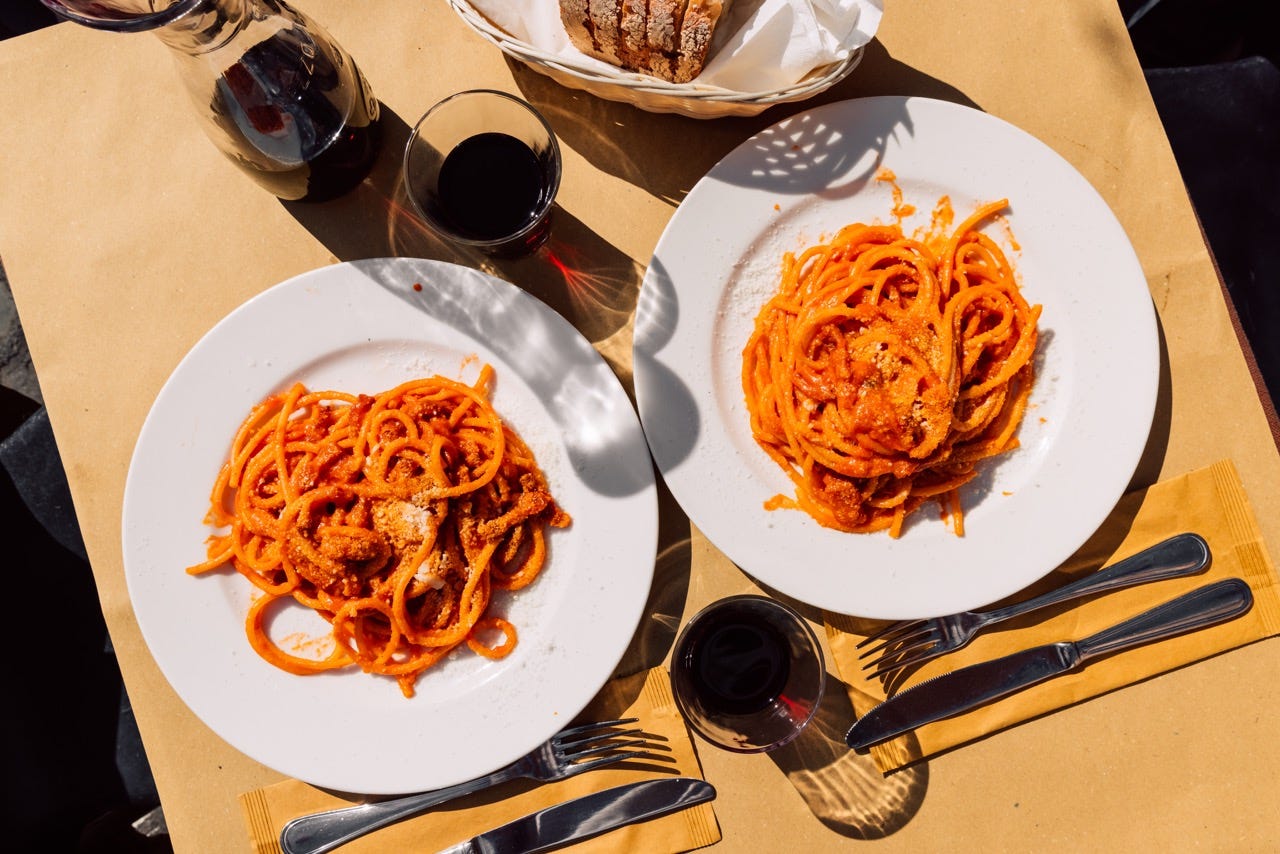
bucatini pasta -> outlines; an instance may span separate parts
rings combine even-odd
[[[979,207],[949,235],[905,236],[899,224],[845,226],[829,241],[785,256],[778,291],[760,311],[743,353],[742,381],[754,439],[794,482],[795,495],[769,498],[767,508],[801,508],[824,526],[850,532],[888,530],[898,537],[905,517],[927,500],[938,499],[959,535],[964,529],[957,488],[975,476],[977,462],[1017,447],[1016,435],[1032,384],[1040,307],[1027,304],[1004,252],[978,226],[1008,206],[1002,199]]]
[[[411,381],[375,396],[308,390],[300,384],[260,403],[243,422],[213,489],[208,523],[228,529],[209,538],[208,560],[187,570],[193,575],[230,565],[260,589],[245,619],[251,646],[267,661],[291,673],[308,674],[350,666],[396,678],[405,696],[412,696],[418,676],[461,644],[488,657],[504,657],[517,645],[516,627],[489,609],[492,590],[524,588],[538,576],[546,557],[546,526],[568,526],[571,518],[557,506],[530,450],[501,419],[487,398],[493,370],[485,365],[474,387],[438,376]],[[265,625],[270,607],[288,599],[314,609],[331,624],[333,651],[321,658],[295,655],[271,639]]]

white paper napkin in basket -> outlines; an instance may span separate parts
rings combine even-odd
[[[874,37],[883,12],[883,0],[735,0],[717,26],[710,60],[694,83],[748,93],[775,91],[793,85],[814,69],[843,59]],[[571,45],[561,22],[557,0],[470,0],[473,7],[510,36],[556,56],[569,64],[599,72],[609,70],[605,63],[585,55]]]

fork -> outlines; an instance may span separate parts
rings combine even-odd
[[[1155,581],[1196,574],[1207,566],[1211,556],[1207,543],[1196,533],[1181,533],[1111,566],[1088,575],[1062,587],[1025,601],[983,612],[965,612],[941,617],[892,623],[857,644],[858,649],[866,648],[858,657],[868,678],[884,677],[964,647],[984,627],[1042,608],[1090,595]]]
[[[617,730],[620,726],[636,723],[636,717],[586,724],[561,731],[530,753],[491,774],[451,786],[409,796],[326,811],[293,819],[283,827],[279,842],[285,854],[321,854],[381,827],[421,813],[434,806],[514,779],[525,778],[546,782],[559,780],[629,759],[635,759],[655,755],[646,751],[628,749],[647,745],[641,729]]]

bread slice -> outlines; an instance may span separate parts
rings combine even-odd
[[[676,69],[681,25],[689,0],[648,0],[648,16],[646,24],[646,32],[649,55],[647,66],[641,69],[667,80],[672,80]]]
[[[584,53],[619,67],[651,74],[662,79],[678,83],[689,82],[700,74],[709,54],[715,28],[732,0],[559,0],[561,19],[572,44]]]
[[[614,65],[623,66],[621,46],[622,42],[620,24],[622,12],[622,0],[588,0],[589,16],[596,52],[599,57]]]
[[[594,39],[590,27],[590,19],[588,7],[588,0],[560,0],[559,4],[562,23],[572,44],[582,52],[595,55]]]
[[[716,26],[731,0],[689,0],[680,27],[678,55],[672,80],[677,83],[689,82],[701,73],[709,52]]]
[[[635,70],[647,70],[649,51],[647,40],[647,24],[649,0],[621,0],[620,34],[621,38],[620,51],[623,67]]]

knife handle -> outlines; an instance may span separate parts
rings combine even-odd
[[[1253,596],[1248,585],[1238,578],[1231,578],[1201,587],[1130,619],[1076,642],[1082,663],[1086,660],[1203,628],[1232,619],[1245,613],[1251,608]]]
[[[515,769],[519,761],[486,776],[449,787],[408,796],[373,802],[302,816],[289,821],[282,830],[279,840],[281,848],[286,854],[323,854],[351,840],[385,826],[423,812],[436,805],[523,776]]]

